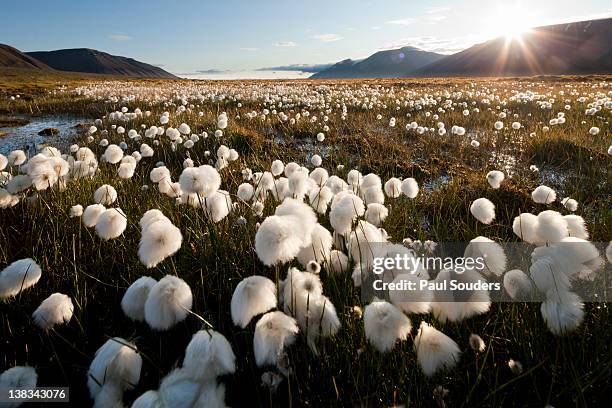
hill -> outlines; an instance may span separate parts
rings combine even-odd
[[[463,51],[445,57],[419,69],[415,74],[419,76],[492,76],[525,75],[594,74],[612,72],[612,18],[608,19],[593,20],[546,26],[534,28],[522,34],[520,38],[508,39],[501,37],[473,46]]]
[[[91,49],[83,48],[77,49],[65,49],[53,51],[48,51],[28,52],[27,55],[36,59],[56,70],[89,73],[138,77],[176,79],[176,76],[158,67],[129,58],[120,56],[116,56],[103,52]]]
[[[378,78],[403,77],[420,68],[444,57],[443,55],[432,52],[424,51],[414,47],[404,47],[399,49],[380,51],[360,61],[356,61],[349,59],[344,60],[323,71],[314,74],[311,78]]]
[[[51,70],[52,68],[38,60],[8,45],[0,44],[0,67],[7,68],[33,69],[40,70]]]

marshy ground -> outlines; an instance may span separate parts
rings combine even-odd
[[[568,196],[579,202],[577,213],[585,219],[591,242],[609,242],[612,238],[612,168],[611,87],[610,77],[327,81],[150,81],[68,76],[36,78],[14,74],[0,77],[0,117],[31,121],[68,115],[87,125],[64,141],[34,140],[40,147],[46,143],[67,148],[73,143],[89,147],[99,158],[106,149],[98,143],[105,137],[110,144],[126,143],[128,155],[146,141],[128,137],[130,128],[141,134],[153,125],[159,126],[162,112],[170,111],[168,127],[188,123],[192,134],[208,133],[189,149],[160,137],[153,156],[140,160],[131,179],[117,178],[117,166],[101,162],[95,177],[75,180],[64,189],[26,190],[18,205],[0,210],[0,269],[21,258],[34,258],[44,273],[39,284],[0,304],[0,372],[19,364],[36,367],[40,386],[70,386],[74,407],[91,404],[86,385],[88,368],[97,349],[111,337],[119,336],[134,342],[144,357],[140,383],[123,397],[127,406],[145,391],[157,388],[160,380],[182,361],[186,345],[203,324],[191,316],[169,330],[160,332],[126,318],[119,305],[126,290],[137,277],[175,275],[188,282],[193,293],[193,310],[227,338],[237,357],[235,374],[222,377],[228,406],[438,406],[444,401],[449,406],[602,406],[610,393],[612,327],[608,303],[585,303],[585,319],[575,332],[559,337],[548,331],[537,303],[493,303],[487,313],[456,323],[439,323],[432,314],[410,316],[414,328],[411,335],[386,354],[376,351],[365,338],[362,319],[353,306],[365,307],[349,273],[337,277],[323,269],[321,276],[325,293],[335,306],[342,327],[333,338],[321,339],[315,355],[302,336],[287,350],[291,372],[274,393],[262,385],[261,374],[268,370],[255,366],[252,341],[255,321],[243,330],[232,325],[229,304],[236,285],[246,276],[284,277],[289,265],[265,267],[254,251],[256,224],[274,212],[277,203],[269,196],[262,216],[255,215],[248,206],[240,205],[226,218],[215,224],[202,210],[179,204],[159,191],[148,175],[162,161],[177,181],[187,157],[197,164],[214,164],[216,151],[222,144],[236,150],[240,157],[221,170],[221,188],[234,194],[243,181],[241,170],[268,171],[273,160],[293,161],[312,170],[312,156],[319,155],[329,173],[346,179],[349,169],[378,174],[384,182],[391,177],[416,178],[421,191],[414,200],[404,196],[384,201],[390,213],[382,225],[394,243],[406,238],[444,242],[467,242],[480,235],[503,243],[520,241],[511,228],[515,217],[524,212],[538,213],[548,209],[570,214],[559,201]],[[184,234],[181,250],[150,270],[138,261],[139,219],[149,209],[159,208]],[[95,190],[105,183],[114,186],[119,194],[115,205],[125,212],[129,224],[120,238],[104,241],[69,213],[71,206],[92,204]],[[412,343],[421,319],[430,323],[457,342],[463,354],[455,367],[426,378],[417,363]],[[75,303],[73,320],[46,333],[32,323],[31,313],[53,292],[67,293]],[[470,213],[470,203],[482,196],[496,204],[496,219],[489,225],[480,224]],[[556,191],[558,199],[550,205],[535,204],[530,193],[543,183]],[[491,189],[485,177],[490,170],[502,170],[507,176],[500,189]],[[468,346],[471,333],[480,334],[487,347],[477,354]],[[226,111],[229,123],[221,138],[214,137],[219,113]],[[144,112],[128,120],[112,119],[111,113],[122,110]],[[507,366],[510,359],[520,361],[524,370],[517,374]],[[449,391],[445,398],[433,397],[438,385]],[[413,122],[427,129],[421,134],[405,127]],[[100,118],[91,142],[87,128]],[[463,127],[465,134],[451,134],[451,126]],[[447,132],[439,135],[437,122],[444,122]],[[318,222],[331,230],[329,221],[322,215]],[[550,120],[563,116],[565,123],[551,124]],[[504,128],[496,131],[494,122],[503,120]],[[584,114],[592,106],[601,107],[592,114]],[[316,141],[319,132],[325,133],[325,141]],[[303,118],[292,123],[298,112]]]

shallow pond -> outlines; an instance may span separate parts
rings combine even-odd
[[[22,117],[30,122],[25,125],[14,127],[0,127],[0,133],[5,135],[0,136],[0,154],[8,155],[12,150],[19,149],[28,150],[32,152],[46,145],[51,145],[59,148],[63,148],[70,144],[73,137],[77,135],[78,131],[78,125],[90,122],[91,121],[82,117],[68,116],[48,116],[44,117]],[[37,133],[46,128],[55,128],[59,130],[59,134],[52,136],[41,136]]]

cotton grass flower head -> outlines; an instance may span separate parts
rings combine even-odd
[[[37,387],[38,376],[34,368],[27,366],[15,366],[8,369],[0,374],[0,394],[8,396],[9,390],[22,389],[33,389]],[[8,408],[21,406],[20,402],[11,403],[9,402],[3,402],[3,406],[10,407]]]
[[[297,323],[295,319],[279,311],[275,311],[264,314],[256,324],[253,344],[256,362],[257,366],[273,365],[277,365],[281,355],[287,347],[294,343],[296,336],[299,331]]]
[[[184,169],[179,178],[182,191],[188,194],[194,193],[204,197],[208,197],[214,194],[219,189],[221,182],[221,178],[216,169],[208,165],[204,165],[199,167],[192,167]]]
[[[477,334],[472,333],[469,338],[469,343],[472,350],[476,352],[476,353],[485,351],[485,343],[481,337]]]
[[[276,284],[266,277],[254,275],[243,279],[237,286],[232,296],[231,303],[231,315],[233,323],[237,326],[244,328],[247,326],[254,316],[264,313],[276,307],[277,302],[276,291]]]
[[[570,211],[574,212],[577,210],[578,206],[578,202],[575,200],[569,197],[565,197],[561,202],[561,203],[564,207]]]
[[[330,216],[329,214],[330,223],[336,232],[341,235],[350,232],[354,221],[365,213],[365,206],[363,200],[357,196],[348,192],[344,194],[338,194],[332,202]]]
[[[119,337],[116,337],[109,340],[96,351],[96,355],[91,364],[88,371],[88,380],[87,382],[91,397],[95,399],[105,387],[115,387],[122,391],[133,388],[138,384],[140,377],[142,365],[142,359],[135,345]]]
[[[384,190],[386,195],[391,198],[395,198],[399,197],[402,192],[401,188],[402,184],[402,181],[397,178],[393,177],[388,180],[387,181],[384,186]]]
[[[470,212],[476,219],[484,224],[490,224],[495,218],[495,205],[489,200],[485,198],[479,198],[472,203],[470,207]]]
[[[546,211],[540,212],[537,217],[537,223],[535,229],[535,233],[539,242],[558,242],[569,235],[567,218],[566,220],[558,211],[547,210]]]
[[[419,189],[417,181],[413,178],[407,178],[402,181],[401,188],[401,192],[406,196],[409,198],[414,199],[418,195]]]
[[[420,287],[420,283],[423,278],[416,274],[410,273],[405,273],[396,275],[392,282],[396,284],[407,282],[414,282],[415,287],[420,289],[416,290],[389,290],[389,301],[400,310],[408,314],[425,314],[429,313],[434,295],[434,293],[426,287],[421,289]]]
[[[106,240],[117,238],[124,232],[127,226],[127,218],[124,212],[119,208],[110,208],[102,212],[99,216],[96,223],[95,228],[97,234],[101,239]]]
[[[140,261],[148,268],[153,268],[168,257],[174,254],[180,249],[182,242],[182,235],[179,229],[171,223],[171,221],[167,218],[158,210],[149,210],[143,216],[140,221],[141,229],[141,237],[139,245],[138,254]]]
[[[145,303],[151,289],[157,282],[155,279],[144,275],[132,283],[128,288],[121,301],[121,307],[126,316],[135,321],[145,321]]]
[[[367,209],[365,213],[365,217],[368,222],[376,226],[380,226],[384,221],[388,215],[389,211],[384,205],[377,203],[371,203],[367,205]]]
[[[327,259],[329,259],[330,253],[333,243],[333,238],[331,233],[323,226],[317,223],[314,227],[310,239],[311,243],[302,247],[298,253],[297,258],[301,265],[306,268],[310,261],[315,261],[318,263],[322,263]]]
[[[71,207],[70,210],[69,214],[71,218],[75,218],[80,217],[83,215],[83,209],[82,205],[78,204]]]
[[[109,185],[105,184],[100,187],[95,191],[94,195],[94,199],[95,203],[105,205],[109,205],[115,202],[117,198],[117,192],[115,188]]]
[[[550,204],[556,200],[556,194],[553,189],[549,187],[544,185],[539,185],[532,193],[532,198],[534,202],[541,204]]]
[[[67,323],[71,320],[74,308],[72,301],[69,296],[59,293],[53,293],[41,303],[41,304],[34,312],[32,316],[36,325],[45,330],[50,330],[54,325]]]
[[[424,374],[429,377],[433,376],[436,372],[444,368],[451,368],[458,362],[460,354],[460,350],[456,342],[446,335],[423,321],[420,326],[414,342],[414,348],[417,354],[417,360]]]
[[[470,241],[464,252],[464,259],[474,259],[474,269],[485,277],[500,276],[505,272],[507,259],[504,249],[501,245],[488,238],[481,236],[479,236]],[[479,259],[483,260],[484,265],[480,266],[477,260]]]
[[[349,261],[348,256],[339,250],[334,249],[330,251],[329,257],[324,264],[326,269],[333,275],[340,275],[348,271]]]
[[[212,380],[221,375],[231,374],[235,372],[235,356],[230,344],[222,334],[212,330],[201,330],[194,334],[185,351],[185,357],[183,361],[183,369],[190,378],[201,383]]]
[[[272,163],[271,168],[271,172],[274,176],[278,176],[282,174],[285,168],[283,162],[280,160],[274,160]]]
[[[145,320],[153,329],[160,330],[167,330],[186,318],[188,313],[191,309],[193,299],[191,290],[188,284],[180,278],[171,275],[167,275],[150,288],[145,304],[144,312]]]
[[[27,158],[27,157],[23,151],[24,150],[14,150],[9,153],[9,154],[7,158],[8,160],[8,165],[15,166],[19,166],[26,162]]]
[[[532,282],[526,274],[520,270],[515,269],[505,272],[503,279],[503,285],[506,292],[513,300],[528,299],[533,291],[533,286]]]
[[[496,170],[494,170],[487,173],[486,177],[487,181],[491,187],[495,189],[499,189],[501,185],[505,178],[505,176],[503,172]]]
[[[406,339],[412,328],[411,320],[400,311],[400,310],[390,303],[382,301],[376,301],[371,303],[365,308],[364,315],[364,326],[366,338],[374,348],[381,352],[387,352],[394,348],[397,341],[401,341]]]
[[[123,157],[124,152],[123,151],[120,147],[114,144],[109,144],[111,145],[108,145],[104,153],[104,157],[107,162],[111,164],[115,164],[120,162]]]
[[[515,217],[512,227],[515,234],[525,242],[534,244],[538,242],[539,240],[536,230],[538,226],[538,219],[536,215],[529,213],[521,213],[519,216]]]
[[[99,217],[106,209],[102,204],[92,204],[85,208],[82,217],[82,221],[85,226],[90,228],[95,226],[97,222]]]
[[[204,384],[201,389],[198,397],[194,404],[194,408],[227,408],[227,405],[225,403],[225,384],[219,384],[215,381],[211,381]]]
[[[26,258],[14,262],[9,265],[0,272],[0,299],[4,299],[15,296],[22,291],[33,286],[39,281],[42,273],[40,266],[31,258]]]
[[[459,322],[468,318],[488,312],[490,308],[491,302],[489,290],[479,289],[477,285],[481,285],[487,282],[478,272],[472,269],[467,269],[461,273],[448,269],[444,269],[438,273],[434,281],[439,285],[445,284],[447,288],[452,280],[465,285],[466,290],[436,290],[434,293],[434,298],[431,304],[432,312],[438,321],[443,322]]]

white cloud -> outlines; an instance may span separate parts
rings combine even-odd
[[[344,38],[335,34],[318,34],[313,36],[314,39],[325,42],[331,42],[341,40]]]
[[[448,17],[447,16],[441,15],[431,15],[430,17],[429,15],[429,20],[435,22],[444,20]]]
[[[446,7],[442,6],[443,7],[430,7],[424,12],[427,14],[435,14],[447,11],[451,10],[450,9],[450,7]]]
[[[113,34],[109,36],[110,39],[116,41],[127,41],[132,39],[132,37],[124,34]]]
[[[298,44],[292,41],[280,41],[275,44],[276,47],[296,47],[297,45]]]
[[[258,48],[248,47],[241,47],[240,50],[243,51],[253,52],[258,50]]]
[[[414,18],[402,18],[404,19],[399,19],[387,21],[386,20],[385,24],[392,25],[409,25],[413,23],[414,22]]]

